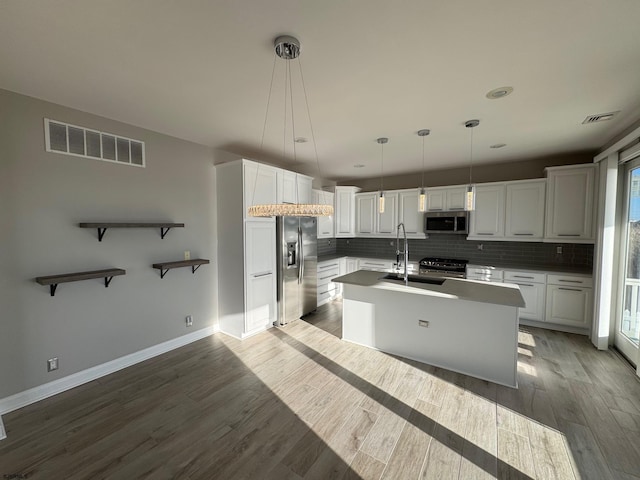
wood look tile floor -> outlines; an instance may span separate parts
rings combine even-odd
[[[218,334],[4,416],[8,438],[0,443],[0,478],[61,479],[416,479],[640,479],[640,383],[631,368],[612,352],[596,352],[586,337],[523,327],[519,339],[519,389],[512,389],[350,344],[339,340],[341,304],[336,300],[308,319],[240,341]]]

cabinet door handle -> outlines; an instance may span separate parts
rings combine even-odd
[[[570,291],[581,292],[584,290],[580,289],[568,288],[564,287],[560,287],[557,289],[561,290]]]
[[[253,277],[256,278],[262,277],[270,275],[272,275],[272,272],[264,272],[266,273],[253,274]]]

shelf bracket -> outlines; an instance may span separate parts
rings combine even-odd
[[[111,277],[104,277],[105,288],[107,288],[108,287],[110,283],[113,278],[113,276],[109,276]]]
[[[55,292],[58,285],[59,284],[50,284],[50,294],[51,296],[55,296]]]
[[[164,238],[171,228],[172,227],[160,227],[161,233],[161,239],[165,239]]]
[[[164,277],[169,270],[169,268],[164,269],[160,268],[160,271],[161,279],[164,278]]]
[[[98,240],[101,242],[107,229],[107,227],[102,227],[104,228],[99,227],[97,228],[98,234]]]
[[[197,265],[192,265],[192,274],[194,274],[197,269],[202,265],[199,264]]]

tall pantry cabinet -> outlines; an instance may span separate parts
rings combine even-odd
[[[246,212],[250,205],[277,203],[278,179],[279,169],[247,160],[240,160],[216,166],[218,251],[219,291],[218,317],[221,331],[237,338],[244,338],[269,328],[276,319],[276,311],[275,218],[250,218]]]

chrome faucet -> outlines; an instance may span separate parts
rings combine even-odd
[[[400,261],[400,254],[403,254],[404,258],[404,281],[407,286],[408,282],[408,258],[409,258],[407,237],[405,227],[403,223],[399,223],[397,227],[396,240],[396,265],[400,266],[399,265]],[[403,233],[403,250],[401,251],[399,247],[399,240],[400,230],[401,226]]]

